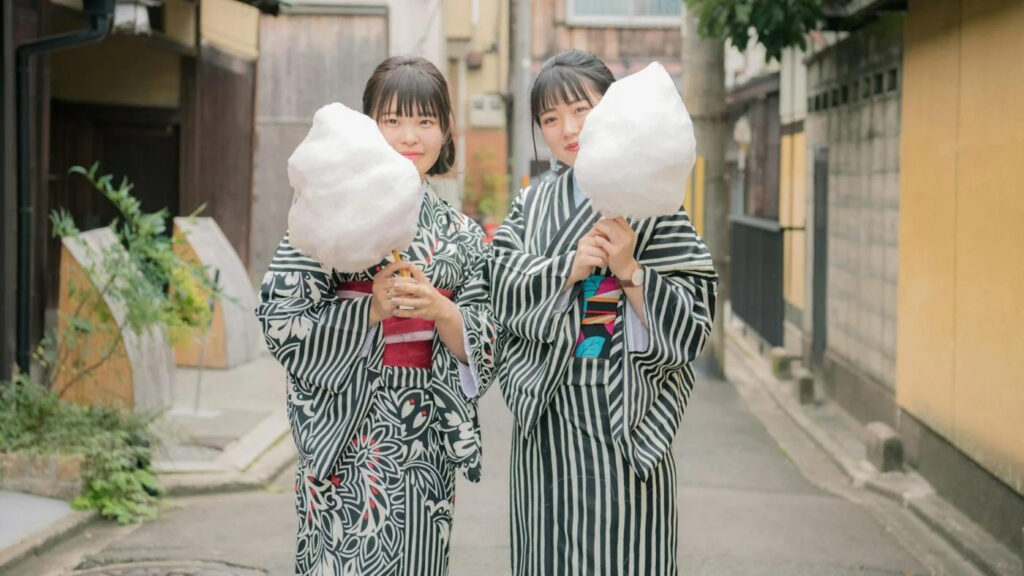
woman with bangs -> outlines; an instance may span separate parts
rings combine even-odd
[[[642,220],[602,219],[579,188],[572,168],[579,150],[579,136],[588,115],[615,79],[604,63],[588,51],[572,50],[553,56],[541,69],[531,89],[531,115],[555,158],[568,168],[553,180],[523,189],[493,240],[489,279],[493,311],[501,333],[501,356],[496,376],[514,418],[511,464],[511,519],[512,573],[516,575],[673,575],[677,573],[676,471],[671,447],[694,383],[691,365],[711,333],[717,279],[707,250],[682,208],[674,215]]]
[[[435,66],[421,57],[392,57],[378,65],[363,94],[363,112],[376,120],[388,144],[416,165],[422,180],[418,228],[412,243],[398,261],[387,260],[359,274],[341,274],[291,248],[287,235],[281,242],[261,288],[261,304],[257,310],[270,351],[285,367],[289,376],[287,407],[293,435],[300,454],[295,486],[298,527],[295,571],[301,575],[430,576],[447,574],[456,470],[475,482],[479,480],[481,447],[475,399],[489,383],[493,367],[495,330],[489,317],[488,293],[478,282],[486,263],[482,229],[435,194],[428,177],[448,173],[455,159],[451,109],[446,82]]]

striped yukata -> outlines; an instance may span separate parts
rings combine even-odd
[[[480,478],[481,443],[474,396],[492,379],[495,331],[488,315],[487,290],[470,280],[480,277],[487,260],[481,228],[425,189],[415,238],[402,258],[419,265],[436,288],[455,300],[463,315],[469,365],[462,365],[437,338],[432,321],[392,318],[371,329],[368,325],[373,275],[388,262],[358,274],[330,273],[283,240],[264,279],[258,311],[269,350],[288,371],[287,409],[299,457],[295,486],[298,524],[295,572],[303,575],[430,576],[447,574],[456,469],[475,482]]]
[[[635,256],[644,269],[645,328],[607,270],[596,270],[595,275],[563,294],[578,240],[601,218],[579,194],[570,169],[554,181],[524,191],[494,238],[489,277],[493,310],[503,335],[497,377],[514,418],[511,475],[512,574],[520,575],[676,575],[677,522],[674,461],[670,449],[695,380],[690,364],[704,347],[713,319],[717,280],[709,252],[682,210],[675,215],[632,222],[637,238]]]

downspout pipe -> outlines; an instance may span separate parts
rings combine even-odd
[[[83,6],[90,19],[90,28],[35,40],[18,46],[16,53],[16,85],[17,101],[16,105],[17,127],[18,179],[17,183],[18,223],[17,264],[18,268],[16,354],[17,365],[21,373],[29,374],[31,363],[30,325],[32,306],[32,269],[31,265],[33,220],[33,205],[31,191],[29,136],[30,119],[29,110],[29,67],[33,56],[101,41],[106,36],[111,24],[115,0],[84,0]]]

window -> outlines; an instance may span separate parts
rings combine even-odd
[[[581,26],[646,27],[676,27],[681,25],[683,0],[567,0],[567,20],[569,25]]]

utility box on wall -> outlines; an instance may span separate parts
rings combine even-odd
[[[505,105],[501,96],[496,94],[480,94],[474,95],[470,98],[469,123],[473,128],[504,128],[506,123]]]

